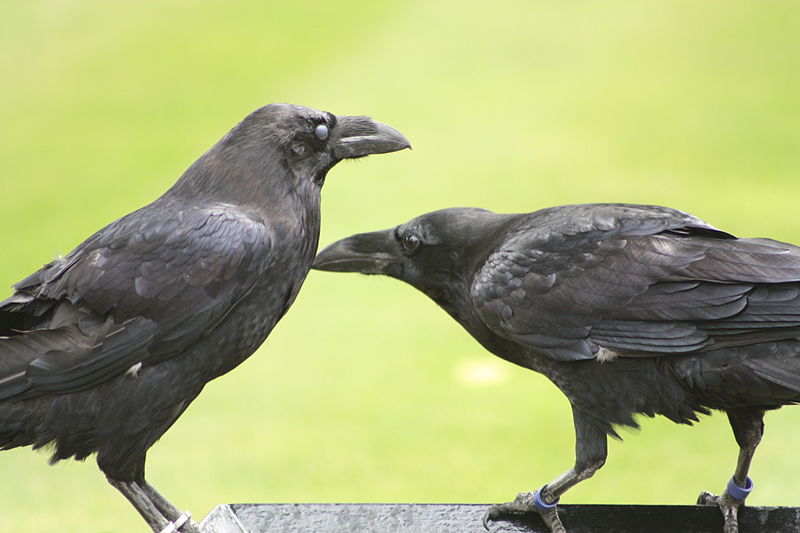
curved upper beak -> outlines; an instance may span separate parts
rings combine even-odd
[[[358,272],[366,274],[378,274],[395,275],[402,255],[394,235],[394,229],[388,229],[374,232],[358,234],[337,241],[328,246],[316,256],[312,268],[319,270],[342,272]]]
[[[392,152],[411,147],[410,142],[401,132],[385,124],[373,120],[365,116],[337,116],[336,124],[332,132],[333,154],[335,158],[339,159],[363,157],[368,155]]]

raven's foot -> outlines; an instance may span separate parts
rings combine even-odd
[[[698,496],[697,505],[705,505],[718,506],[723,514],[724,522],[723,533],[738,533],[738,507],[745,502],[732,497],[727,491],[720,496],[704,491]]]
[[[519,516],[534,512],[539,514],[546,526],[550,529],[551,533],[567,533],[558,515],[557,511],[556,504],[537,505],[538,502],[542,501],[539,496],[540,490],[535,492],[519,493],[513,502],[491,506],[484,515],[483,524],[486,530],[491,532],[490,525],[493,521],[511,516]]]
[[[722,513],[724,520],[723,533],[738,533],[738,510],[754,487],[750,477],[746,477],[745,486],[741,487],[732,478],[728,483],[726,491],[720,496],[715,495],[705,491],[700,494],[697,501],[697,505],[714,505],[719,507]]]

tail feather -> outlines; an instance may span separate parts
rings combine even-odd
[[[680,360],[675,360],[675,369],[680,380],[697,396],[701,403],[710,407],[724,409],[738,405],[745,406],[758,406],[769,409],[800,402],[800,339],[759,343],[745,346],[723,348],[689,356]]]
[[[749,359],[746,363],[747,367],[751,369],[760,377],[765,380],[796,392],[800,395],[800,353],[792,357],[778,358],[757,358]]]
[[[43,430],[41,419],[44,399],[31,399],[24,392],[30,388],[30,382],[26,375],[29,365],[46,354],[60,351],[71,354],[87,353],[97,341],[102,322],[88,315],[68,302],[52,305],[46,314],[40,316],[30,315],[31,308],[28,302],[15,300],[13,296],[0,306],[0,374],[0,450],[30,445],[41,448],[56,437]],[[16,329],[23,323],[36,329]]]

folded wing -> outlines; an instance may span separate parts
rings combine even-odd
[[[175,356],[189,348],[228,314],[252,287],[268,263],[271,239],[268,227],[230,206],[220,205],[177,210],[170,219],[150,216],[140,210],[119,220],[89,238],[65,258],[50,263],[16,285],[16,293],[0,304],[0,399],[43,392],[70,392],[92,387],[139,365],[148,366]]]

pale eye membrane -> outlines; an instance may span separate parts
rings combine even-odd
[[[319,124],[315,129],[314,132],[317,138],[321,140],[326,140],[329,136],[329,129],[327,125],[323,124]]]

